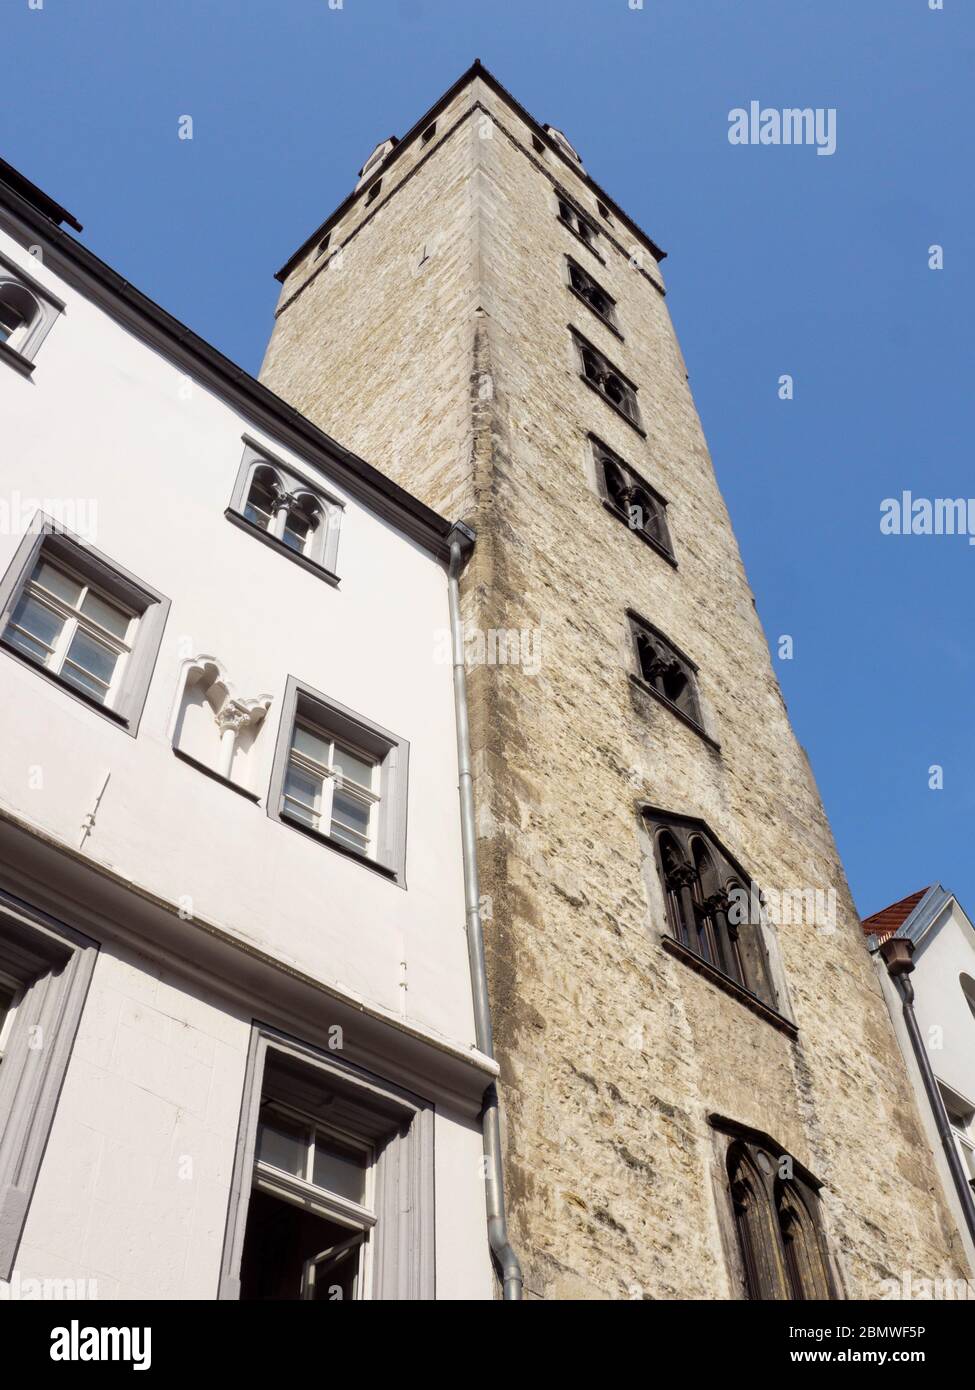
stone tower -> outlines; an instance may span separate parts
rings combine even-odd
[[[503,1111],[508,1214],[529,1297],[789,1297],[796,1245],[786,1230],[787,1179],[794,1173],[823,1260],[822,1293],[876,1299],[903,1273],[964,1275],[957,1236],[939,1194],[904,1071],[814,779],[792,731],[695,408],[665,299],[660,250],[590,178],[566,137],[536,120],[477,62],[402,139],[382,142],[367,162],[353,192],[289,260],[261,379],[300,411],[443,514],[465,518],[479,538],[464,576],[481,870]],[[777,1236],[756,1256],[748,1206],[767,1169]],[[746,884],[752,900],[744,921],[735,889]]]

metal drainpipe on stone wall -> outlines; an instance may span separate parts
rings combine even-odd
[[[901,1000],[905,1023],[943,1148],[971,1238],[975,1242],[975,1200],[960,1158],[942,1096],[927,1054],[913,1007],[914,995],[913,987],[908,977],[915,967],[912,959],[914,944],[909,938],[891,936],[879,946],[880,953]]]
[[[455,702],[467,937],[472,987],[476,1044],[480,1051],[493,1059],[493,1038],[480,906],[480,894],[470,747],[470,734],[462,619],[460,608],[459,576],[469,557],[476,539],[472,530],[462,523],[456,523],[449,534],[450,554],[448,589]],[[482,1130],[485,1165],[485,1189],[489,1242],[492,1254],[500,1271],[505,1301],[521,1301],[523,1282],[521,1266],[509,1238],[505,1214],[501,1148],[499,1100],[496,1084],[492,1083],[485,1092],[482,1105]]]

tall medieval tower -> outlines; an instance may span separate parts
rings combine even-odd
[[[658,248],[592,180],[561,133],[540,125],[477,63],[403,139],[378,146],[355,191],[289,260],[261,379],[300,411],[442,513],[467,520],[479,538],[462,584],[475,664],[469,672],[481,870],[505,1133],[505,1175],[511,1237],[524,1265],[526,1297],[703,1298],[828,1294],[875,1299],[905,1271],[962,1277],[963,1258],[933,1175],[911,1094],[817,789],[789,721],[709,456],[666,303]],[[765,892],[766,910],[735,914],[735,889],[751,880]],[[837,913],[810,921],[814,891]]]

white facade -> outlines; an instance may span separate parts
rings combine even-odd
[[[492,1297],[481,1166],[480,1099],[497,1068],[476,1050],[467,946],[451,666],[437,657],[448,625],[445,523],[383,481],[197,342],[183,342],[154,305],[145,314],[28,202],[0,188],[0,281],[21,278],[52,315],[31,365],[17,359],[16,333],[0,346],[0,581],[14,571],[39,511],[160,598],[165,620],[141,709],[124,725],[30,659],[0,647],[0,937],[45,930],[75,932],[91,983],[76,989],[55,1027],[78,1026],[58,1076],[47,1076],[43,1143],[19,1114],[20,1154],[0,1159],[0,1245],[14,1254],[14,1291],[28,1279],[93,1281],[97,1298],[233,1298],[251,1184],[261,1078],[253,1069],[268,1040],[279,1061],[296,1045],[303,1085],[322,1087],[321,1109],[378,1105],[385,1127],[414,1125],[394,1175],[391,1151],[406,1141],[379,1136],[367,1153],[364,1208],[377,1201],[375,1182],[411,1184],[412,1249],[397,1269],[381,1254],[383,1210],[366,1237],[355,1296]],[[290,679],[395,738],[406,858],[386,869],[268,813],[276,751],[286,764],[290,731],[280,729]],[[244,457],[263,457],[325,499],[340,528],[326,565],[304,565],[228,512]],[[0,1106],[18,1047],[49,1056],[50,1030],[32,1042],[13,978],[0,1079]],[[186,713],[181,682],[200,673],[200,696]]]
[[[938,884],[930,887],[896,931],[879,940],[903,939],[911,943],[914,969],[908,976],[914,993],[913,1007],[919,1030],[965,1176],[975,1193],[975,929],[958,901]],[[869,939],[890,1013],[912,1082],[938,1174],[959,1231],[959,1237],[975,1278],[975,1246],[941,1142],[935,1114],[930,1102],[904,1020],[902,1001],[881,957],[877,936]]]

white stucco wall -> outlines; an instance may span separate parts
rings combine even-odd
[[[14,520],[29,523],[36,501],[72,529],[95,518],[83,536],[105,556],[169,598],[172,606],[136,739],[0,649],[0,806],[75,850],[104,779],[110,779],[83,851],[94,863],[382,1013],[467,1051],[474,1038],[464,907],[451,668],[434,654],[448,623],[446,574],[441,563],[325,478],[329,490],[346,501],[334,589],[229,522],[224,516],[244,450],[244,430],[312,480],[322,475],[59,278],[0,229],[0,250],[66,302],[28,380],[0,360],[0,417],[5,422],[0,494]],[[16,1261],[16,1279],[93,1280],[97,1298],[213,1298],[216,1294],[251,1016],[182,976],[116,945],[102,943]],[[285,685],[289,674],[410,742],[406,889],[268,817],[265,802]],[[170,737],[180,663],[201,652],[219,657],[240,696],[273,695],[271,709],[247,763],[258,806],[174,757]],[[493,1296],[477,1122],[438,1106],[435,1123],[437,1285],[440,1298]],[[24,532],[18,524],[0,528],[0,575],[10,565]]]
[[[452,685],[450,665],[434,660],[437,634],[447,628],[446,577],[442,565],[353,500],[347,500],[337,562],[342,584],[337,591],[234,526],[224,516],[244,449],[241,434],[251,423],[114,322],[0,233],[0,248],[68,302],[27,381],[0,362],[0,414],[5,422],[1,493],[15,513],[25,498],[47,499],[66,510],[78,498],[98,517],[90,542],[102,553],[171,599],[172,605],[137,740],[0,650],[0,700],[6,713],[0,751],[0,802],[74,846],[107,772],[112,775],[85,851],[138,883],[287,960],[446,1037],[470,1044],[473,1031],[465,937]],[[249,759],[255,790],[266,796],[284,688],[289,673],[410,742],[407,891],[294,831],[174,757],[168,736],[181,659],[203,652],[218,656],[241,695],[273,694],[273,704]],[[0,533],[0,573],[9,566],[23,534]],[[267,438],[276,455],[314,478],[298,457]]]
[[[912,977],[916,997],[915,1010],[932,1066],[937,1077],[975,1106],[975,1020],[965,998],[960,981],[962,973],[975,980],[975,932],[961,908],[953,898],[925,936],[914,956],[915,968]]]

